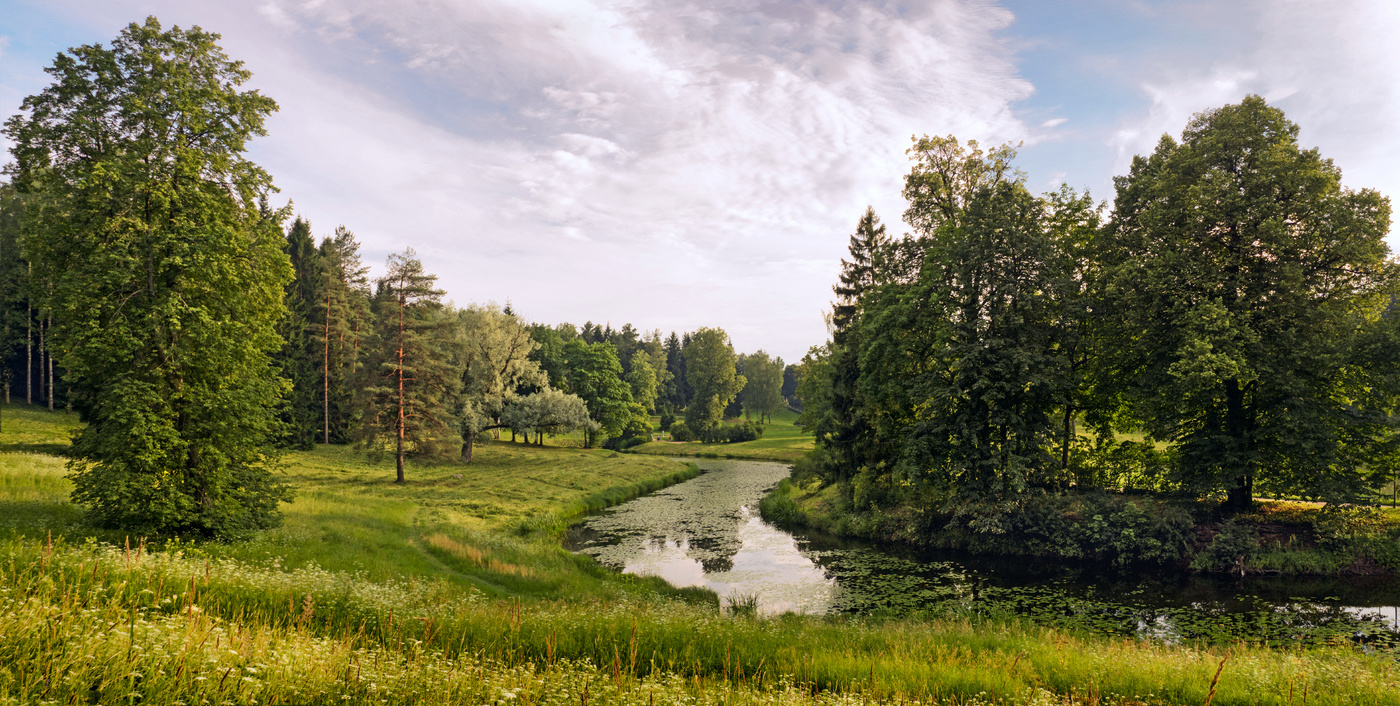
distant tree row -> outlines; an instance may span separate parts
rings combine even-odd
[[[1115,179],[1116,199],[1110,212],[1068,187],[1039,197],[1028,192],[1008,145],[986,152],[950,137],[915,139],[904,190],[910,235],[892,239],[869,208],[859,220],[837,285],[830,340],[802,361],[799,393],[821,450],[811,472],[840,485],[861,507],[906,503],[935,510],[975,503],[1013,503],[1029,494],[1071,488],[1143,488],[1221,497],[1242,510],[1261,493],[1346,502],[1364,501],[1394,473],[1398,441],[1393,411],[1400,400],[1400,319],[1389,316],[1400,282],[1386,244],[1391,204],[1374,191],[1343,189],[1339,170],[1315,151],[1298,147],[1296,126],[1257,96],[1197,116],[1178,141],[1165,136],[1151,156],[1134,158],[1129,174]]]

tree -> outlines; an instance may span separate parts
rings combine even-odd
[[[238,90],[251,74],[216,45],[218,36],[197,28],[163,30],[154,17],[126,27],[109,48],[88,44],[59,55],[47,70],[54,83],[22,103],[23,113],[6,121],[4,133],[13,143],[15,186],[36,197],[25,217],[25,249],[32,259],[35,280],[44,282],[44,308],[52,313],[51,344],[67,370],[73,405],[86,425],[74,440],[70,469],[74,501],[86,507],[95,523],[141,533],[186,533],[230,537],[278,522],[277,503],[290,496],[268,468],[276,409],[283,387],[268,356],[280,343],[274,326],[284,312],[283,287],[293,274],[280,242],[283,211],[267,209],[264,198],[274,189],[269,175],[242,156],[249,138],[264,134],[264,121],[277,104],[256,92]]]
[[[369,335],[369,289],[367,276],[369,268],[363,264],[359,252],[359,244],[352,233],[342,225],[337,227],[334,237],[324,238],[320,246],[320,255],[325,279],[319,306],[322,382],[322,427],[323,443],[343,442],[349,439],[353,430],[355,385],[360,369],[361,342]]]
[[[315,246],[309,222],[298,216],[287,233],[284,248],[292,264],[294,276],[285,288],[286,315],[278,324],[279,333],[285,342],[275,357],[291,387],[282,413],[287,445],[295,448],[311,449],[316,435],[317,419],[322,406],[319,402],[322,378],[318,371],[321,347],[316,340],[319,327],[314,325],[315,314],[324,286],[320,253]]]
[[[481,431],[510,427],[500,418],[508,403],[515,398],[517,388],[523,384],[545,389],[549,383],[546,375],[531,356],[537,346],[531,335],[531,329],[517,315],[504,313],[495,303],[484,306],[470,306],[459,311],[457,324],[461,342],[462,412],[460,416],[462,447],[461,456],[464,461],[471,462],[474,439]]]
[[[753,414],[758,416],[760,422],[771,421],[772,414],[784,408],[785,404],[782,393],[784,365],[781,358],[771,358],[761,350],[745,357],[743,371],[746,382],[742,392],[743,409],[746,416]]]
[[[536,393],[514,398],[506,405],[501,417],[502,423],[512,429],[525,435],[528,443],[530,433],[535,433],[537,445],[543,445],[543,435],[547,433],[551,435],[569,433],[579,429],[596,430],[596,422],[592,421],[586,404],[580,397],[550,388],[546,388]]]
[[[671,378],[666,385],[666,403],[673,410],[680,410],[687,406],[693,393],[686,379],[682,340],[673,331],[665,341],[666,370],[670,373]]]
[[[851,236],[849,245],[850,261],[842,260],[842,268],[838,284],[832,287],[838,298],[832,313],[833,338],[838,345],[844,343],[845,334],[856,319],[860,306],[860,298],[867,291],[875,286],[881,269],[878,261],[881,251],[887,247],[885,229],[871,207],[868,207],[858,223],[855,233]]]
[[[791,405],[795,408],[801,410],[800,396],[798,394],[798,387],[800,376],[800,366],[797,364],[788,364],[783,371],[783,380],[780,392],[786,404]]]
[[[396,483],[405,483],[404,462],[406,455],[443,456],[455,422],[451,413],[462,381],[450,363],[455,356],[450,347],[453,314],[442,305],[443,291],[435,288],[436,276],[427,273],[412,248],[388,256],[385,274],[379,279],[375,300],[376,333],[366,371],[368,379],[363,389],[365,409],[359,438],[362,446],[376,450],[391,442],[396,462]]]
[[[657,371],[653,369],[649,358],[644,351],[639,351],[633,358],[631,370],[626,374],[626,380],[631,390],[633,400],[640,404],[649,415],[654,410],[657,393]]]
[[[736,372],[736,357],[726,332],[717,328],[702,328],[691,334],[689,343],[684,349],[685,369],[687,381],[694,391],[694,396],[686,410],[685,420],[687,428],[703,437],[712,435],[722,420],[723,410],[742,390],[747,380]]]
[[[1394,294],[1395,266],[1388,262],[1389,201],[1374,191],[1343,189],[1339,170],[1316,151],[1299,148],[1297,127],[1261,98],[1250,95],[1242,103],[1195,115],[1178,142],[1165,135],[1152,155],[1135,158],[1128,175],[1115,179],[1117,195],[1103,255],[1109,278],[1105,302],[1114,306],[1114,378],[1151,435],[1178,445],[1180,479],[1201,491],[1226,490],[1230,507],[1248,508],[1257,488],[1343,501],[1357,497],[1362,488],[1367,427],[1381,420],[1366,391],[1368,370],[1349,363],[1347,351],[1375,322]]]
[[[567,391],[583,399],[589,409],[591,419],[597,423],[597,429],[585,429],[585,445],[592,447],[597,441],[597,435],[600,431],[605,436],[618,436],[631,420],[645,419],[645,411],[632,399],[631,390],[622,379],[622,368],[611,345],[601,342],[589,344],[580,338],[567,342],[565,349],[568,372],[566,380]]]
[[[926,371],[903,381],[913,392],[913,416],[901,460],[912,477],[941,497],[1003,499],[1049,481],[1053,468],[1048,450],[1053,442],[1055,409],[1063,405],[1070,383],[1066,362],[1057,347],[1056,293],[1060,281],[1058,244],[1046,226],[1047,203],[1030,195],[1019,182],[1001,182],[979,188],[956,219],[946,219],[932,236],[924,271],[915,293],[895,306],[915,306],[920,327],[936,332],[937,344],[930,348]]]

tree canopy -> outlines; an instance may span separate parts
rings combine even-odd
[[[23,113],[8,120],[3,133],[13,142],[15,184],[36,197],[26,215],[25,249],[44,288],[41,304],[51,313],[53,346],[61,355],[74,406],[86,424],[75,440],[71,466],[75,500],[88,508],[97,523],[140,531],[234,536],[277,522],[276,502],[288,496],[269,471],[269,445],[276,428],[274,411],[283,390],[268,355],[281,344],[274,327],[285,312],[283,288],[293,274],[282,244],[281,221],[287,214],[264,205],[273,188],[270,176],[243,156],[249,139],[260,134],[277,104],[255,91],[239,89],[251,75],[216,44],[219,36],[194,27],[164,29],[153,19],[125,27],[110,48],[89,44],[59,54],[47,71],[54,83],[22,103]]]

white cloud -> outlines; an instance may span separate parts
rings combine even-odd
[[[1044,121],[1041,125],[1042,128],[1049,129],[1055,128],[1068,122],[1068,118],[1055,118]]]
[[[1182,67],[1164,80],[1146,81],[1142,87],[1151,100],[1150,108],[1125,120],[1110,140],[1118,151],[1116,170],[1125,171],[1132,155],[1149,153],[1163,133],[1179,136],[1192,114],[1239,101],[1245,94],[1257,93],[1282,109],[1300,128],[1299,142],[1305,147],[1318,146],[1324,156],[1335,159],[1348,186],[1374,188],[1394,198],[1400,196],[1400,176],[1393,167],[1400,159],[1400,91],[1400,49],[1393,39],[1400,34],[1400,5],[1388,0],[1289,0],[1285,2],[1254,0],[1248,6],[1255,19],[1255,36],[1230,54],[1209,56],[1209,65]]]
[[[461,0],[290,2],[208,6],[156,0],[154,10],[166,23],[199,24],[223,34],[226,48],[255,72],[254,84],[282,105],[253,152],[320,234],[343,222],[360,236],[372,261],[412,244],[457,302],[510,299],[526,314],[545,321],[596,319],[678,330],[723,325],[742,351],[763,348],[793,360],[826,335],[821,318],[849,233],[867,202],[898,232],[907,139],[914,133],[952,134],[993,143],[1030,136],[1011,106],[1030,92],[997,35],[1012,19],[1006,11],[980,0],[941,0],[909,6],[880,2],[664,2],[648,0]],[[108,28],[147,12],[147,3],[70,0],[93,24]]]

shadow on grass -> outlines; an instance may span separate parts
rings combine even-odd
[[[29,453],[49,455],[66,458],[71,450],[71,445],[67,443],[33,443],[18,442],[14,443],[0,443],[0,453]]]

